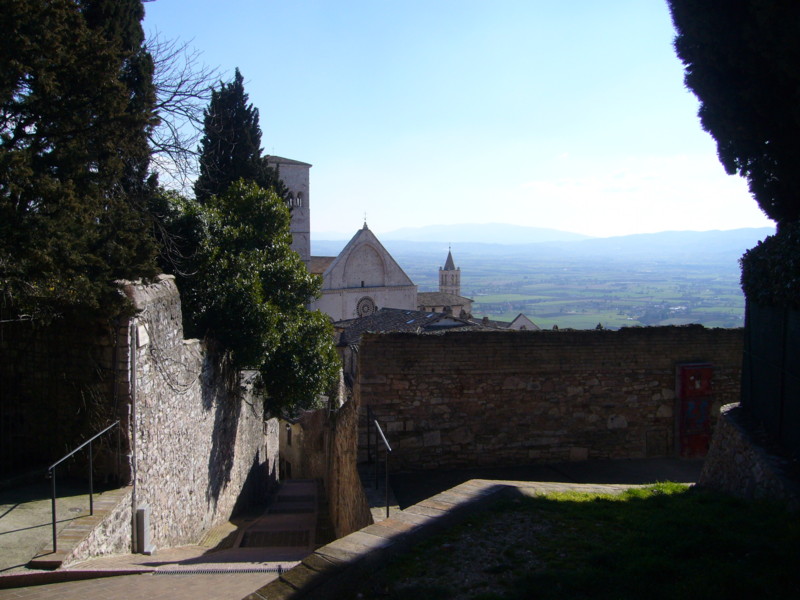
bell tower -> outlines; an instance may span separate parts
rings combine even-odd
[[[310,258],[310,205],[309,172],[312,165],[302,162],[277,156],[267,156],[268,165],[277,169],[280,178],[289,190],[289,195],[287,203],[291,213],[291,220],[290,229],[292,236],[291,248],[299,254],[304,263],[308,266]]]
[[[451,250],[449,247],[445,266],[439,268],[439,291],[445,293],[461,296],[460,281],[460,268],[456,268],[452,256]]]

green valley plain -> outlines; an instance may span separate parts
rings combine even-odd
[[[553,230],[548,230],[547,241],[509,244],[461,241],[452,243],[453,258],[462,272],[462,295],[474,299],[473,316],[509,321],[522,312],[543,328],[594,328],[599,324],[606,328],[696,323],[711,327],[743,327],[744,299],[739,283],[740,273],[738,260],[745,251],[773,232],[768,228],[726,231],[689,232],[667,232],[608,238],[575,239],[575,234],[565,234],[565,240],[553,239]],[[451,226],[444,231],[421,232],[414,237],[405,231],[397,235],[417,238],[412,241],[398,239],[391,233],[378,237],[422,292],[438,290],[438,271],[447,255],[448,239],[459,239],[458,226]],[[519,228],[504,230],[502,225],[486,225],[482,240],[518,239]],[[344,245],[344,241],[320,241],[312,244],[314,255],[333,255]],[[534,240],[543,230],[532,229],[530,239]],[[437,237],[446,241],[433,241],[425,237]]]

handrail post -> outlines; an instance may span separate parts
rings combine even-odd
[[[90,440],[88,447],[89,457],[88,463],[89,465],[89,491],[90,511],[90,515],[93,515],[93,465],[92,448],[92,444]]]
[[[51,482],[51,490],[52,494],[51,498],[52,520],[52,531],[53,549],[53,553],[57,552],[57,547],[56,502],[56,492],[55,469],[53,466],[49,471]]]
[[[56,502],[56,475],[55,470],[57,466],[75,454],[83,448],[88,446],[89,452],[89,488],[90,514],[93,515],[93,469],[92,442],[113,428],[120,426],[120,421],[118,420],[100,432],[48,467],[48,475],[51,479],[51,490],[52,496],[51,500],[52,516],[53,552],[57,552],[57,525]],[[120,452],[120,433],[118,428],[118,446],[117,459],[119,472]]]
[[[388,463],[390,450],[387,447],[385,450],[385,494],[386,514],[386,518],[389,519],[389,478]]]
[[[371,433],[371,407],[367,405],[367,444],[368,458],[368,462],[372,463],[372,456]]]

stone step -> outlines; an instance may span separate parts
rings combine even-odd
[[[55,570],[60,568],[71,559],[73,554],[78,546],[91,535],[96,528],[102,526],[103,522],[116,507],[119,502],[128,492],[130,488],[122,488],[98,494],[94,500],[94,514],[79,517],[72,521],[57,533],[56,537],[58,550],[54,553],[49,545],[39,554],[26,563],[28,568],[42,570]]]

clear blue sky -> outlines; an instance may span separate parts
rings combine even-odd
[[[743,179],[727,176],[717,160],[714,140],[699,127],[696,98],[683,88],[683,72],[671,46],[674,33],[664,0],[481,0],[158,0],[146,4],[145,32],[191,42],[207,65],[217,67],[227,81],[238,65],[251,100],[260,110],[264,152],[313,163],[311,171],[312,236],[334,231],[352,234],[366,219],[377,234],[403,227],[439,224],[502,222],[558,229],[599,236],[672,230],[726,229],[772,225],[750,197]]]

